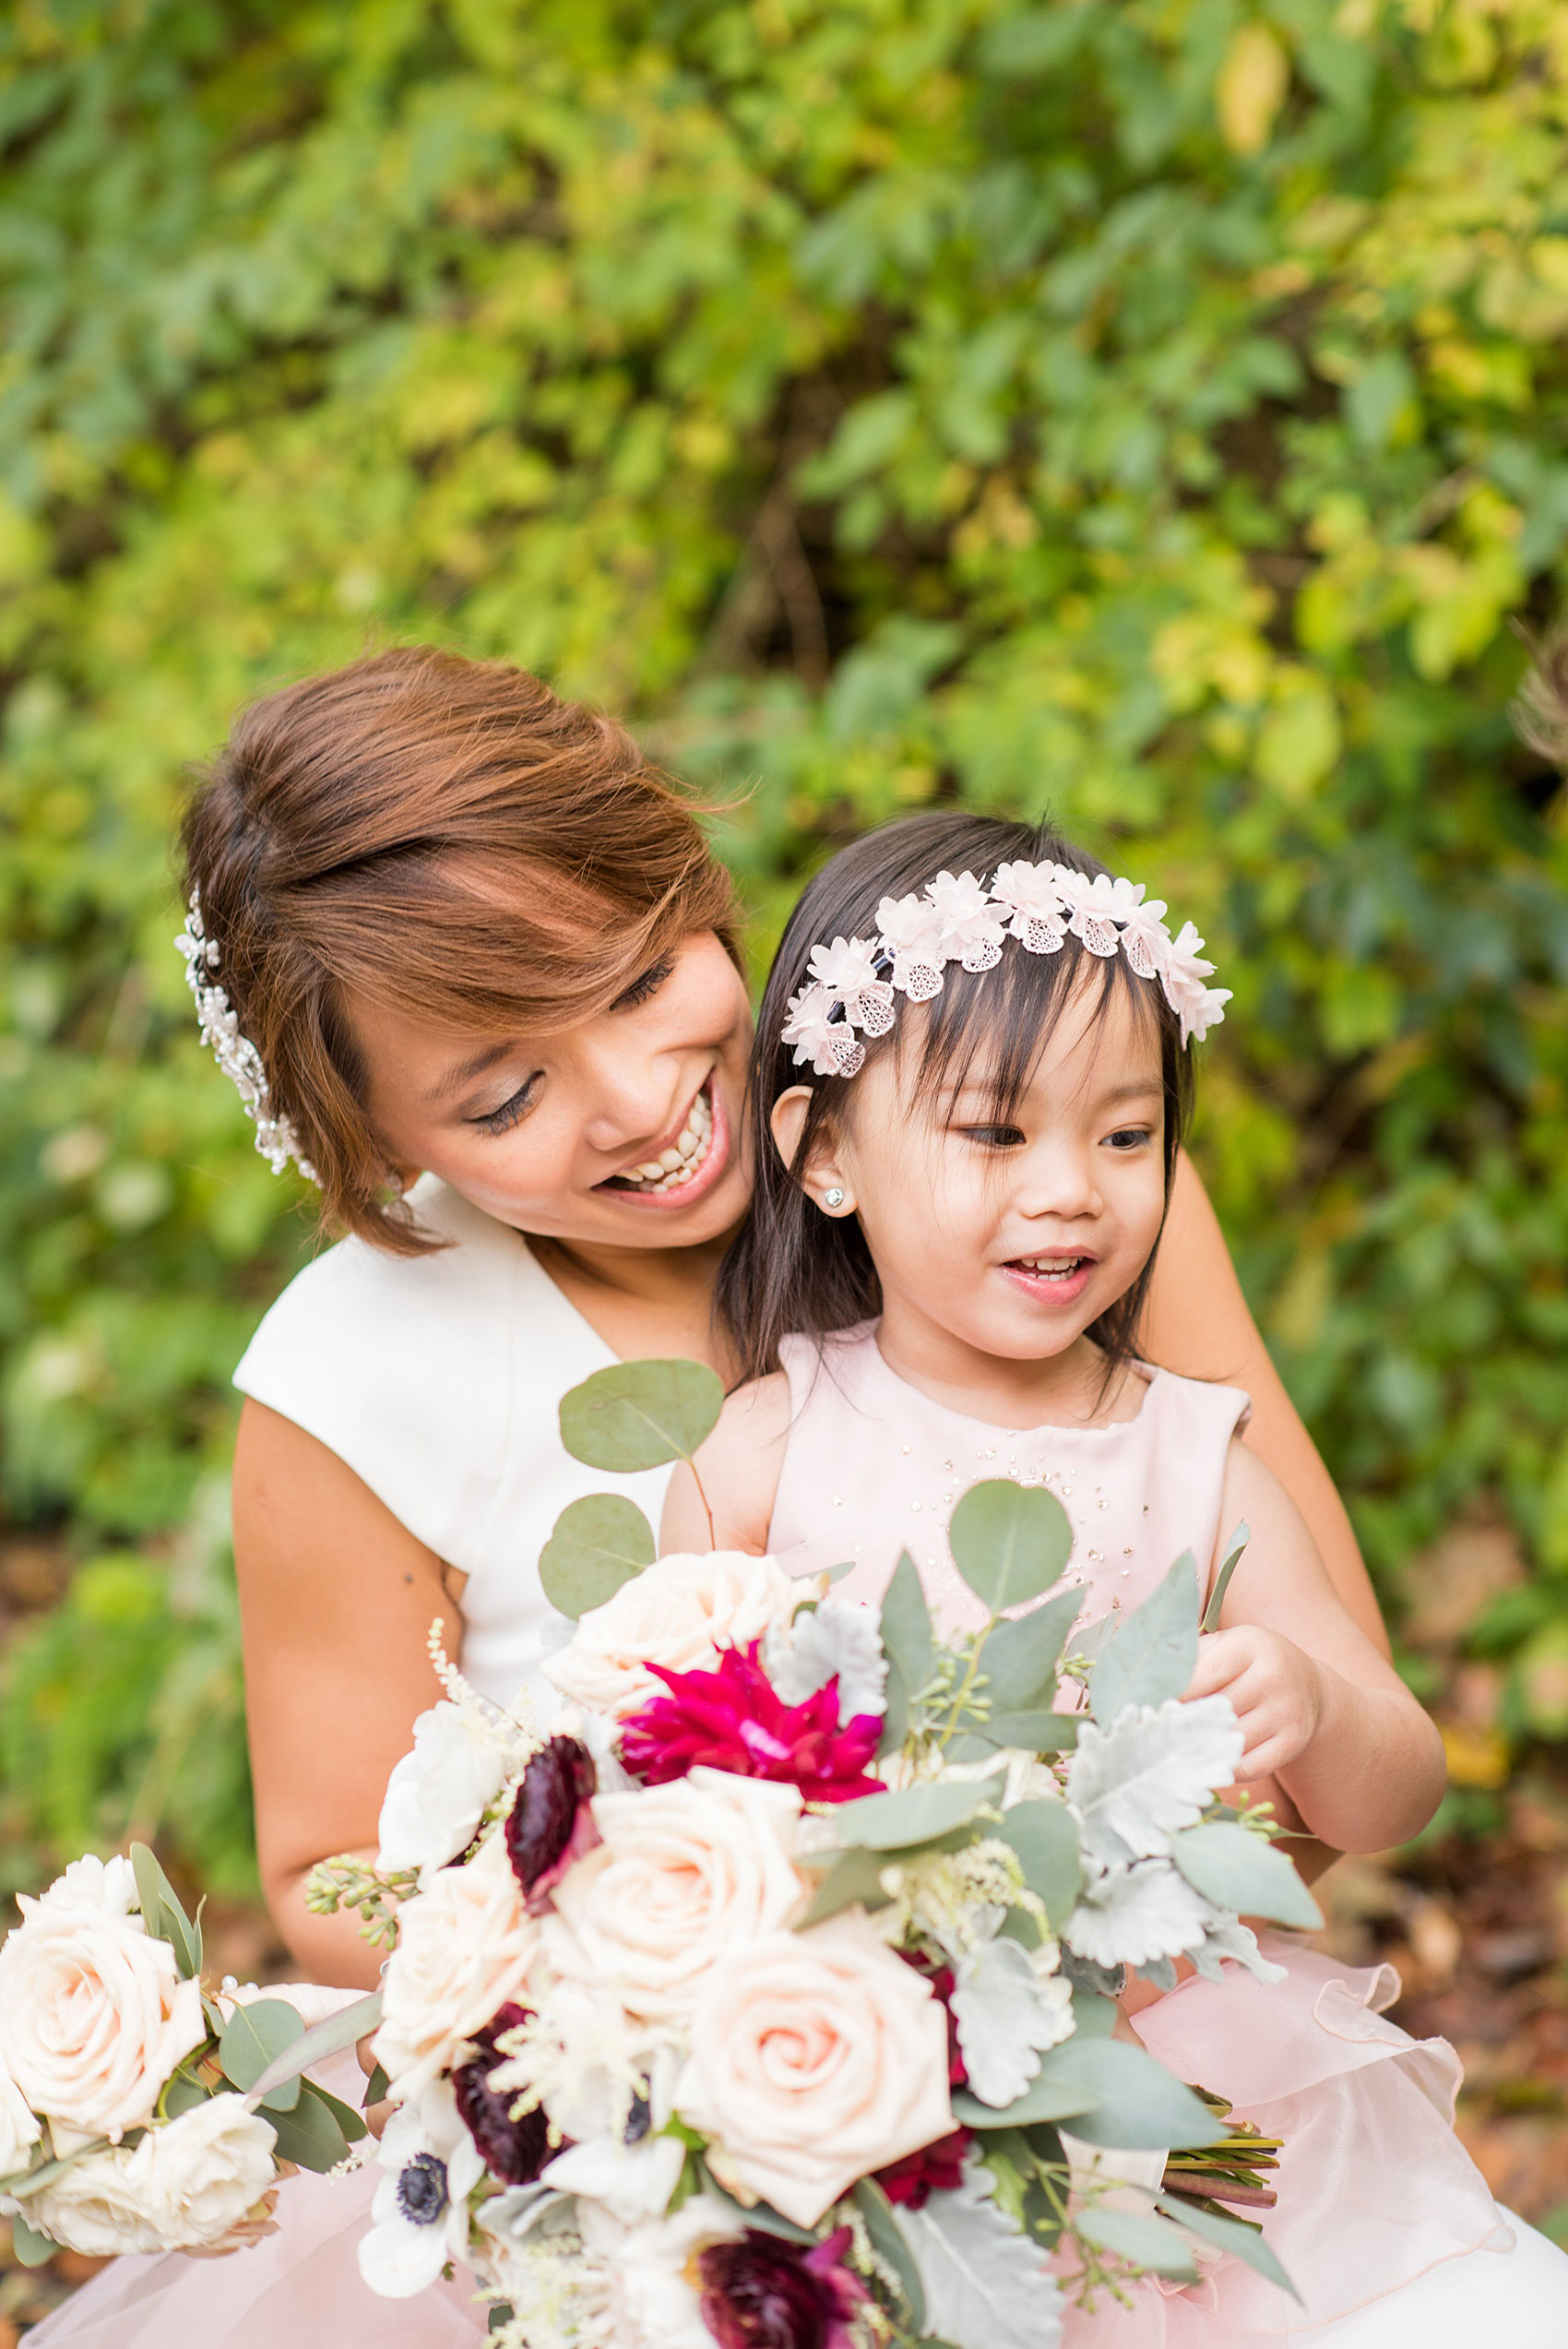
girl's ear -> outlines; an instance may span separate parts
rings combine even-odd
[[[838,1161],[836,1143],[828,1127],[818,1129],[801,1175],[803,1189],[823,1212],[837,1217],[852,1214],[856,1206],[847,1175]],[[789,1088],[774,1103],[769,1121],[774,1142],[787,1168],[793,1164],[813,1092],[804,1085]]]

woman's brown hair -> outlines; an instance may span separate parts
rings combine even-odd
[[[601,1011],[688,934],[713,929],[738,960],[733,897],[687,802],[616,723],[511,665],[415,648],[386,652],[272,693],[244,711],[200,782],[183,823],[187,889],[199,888],[204,926],[220,951],[219,978],[265,1067],[276,1109],[291,1119],[320,1180],[325,1221],[402,1255],[436,1246],[392,1193],[387,1156],[363,1109],[364,1074],[342,1006],[345,993],[368,995],[422,1019],[470,1030],[556,1031]]]

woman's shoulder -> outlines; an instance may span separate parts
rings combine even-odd
[[[235,1373],[235,1384],[256,1394],[255,1380],[314,1375],[327,1357],[339,1374],[356,1360],[367,1376],[386,1364],[389,1347],[406,1375],[417,1346],[434,1346],[440,1356],[460,1356],[488,1334],[497,1341],[513,1308],[516,1281],[529,1268],[544,1282],[519,1233],[502,1226],[433,1178],[423,1178],[410,1198],[422,1226],[444,1244],[421,1257],[398,1257],[351,1235],[327,1249],[297,1273],[265,1316]]]
[[[398,1258],[352,1237],[331,1246],[299,1273],[265,1316],[233,1375],[241,1391],[294,1423],[341,1458],[430,1547],[468,1569],[480,1528],[488,1521],[504,1465],[538,1431],[556,1444],[555,1408],[563,1389],[608,1357],[532,1256],[522,1234],[493,1220],[445,1186],[426,1177],[410,1197],[422,1224],[447,1244],[419,1258]]]

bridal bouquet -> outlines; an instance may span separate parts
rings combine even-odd
[[[362,2117],[296,2072],[274,2085],[269,2075],[306,2036],[304,2021],[287,2001],[229,1983],[215,1990],[203,1981],[201,1925],[188,1917],[149,1849],[133,1844],[129,1858],[79,1858],[39,1898],[21,1898],[22,1920],[0,1943],[0,2214],[9,2216],[18,2259],[38,2265],[62,2246],[93,2256],[171,2249],[226,2250],[248,2245],[271,2229],[275,2187],[298,2165],[329,2170],[366,2131]]]
[[[770,1558],[720,1553],[655,1559],[652,1533],[629,1501],[595,1496],[564,1513],[540,1568],[564,1623],[547,1674],[572,1709],[548,1735],[474,1695],[433,1645],[446,1687],[388,1786],[378,1869],[329,1862],[312,1891],[317,1906],[354,1905],[390,1950],[375,2048],[393,2105],[362,2271],[379,2293],[413,2294],[454,2262],[472,2270],[507,2349],[827,2349],[937,2341],[957,2349],[1051,2349],[1063,2300],[1145,2269],[1190,2281],[1201,2259],[1237,2254],[1289,2288],[1258,2226],[1227,2206],[1267,2207],[1274,2149],[1113,2031],[1127,1971],[1170,1985],[1178,1957],[1210,1973],[1227,1958],[1271,1974],[1237,1912],[1309,1925],[1317,1911],[1262,1821],[1221,1807],[1243,1740],[1225,1699],[1182,1704],[1200,1630],[1195,1569],[1187,1556],[1139,1612],[1077,1632],[1078,1590],[1055,1592],[1071,1545],[1066,1518],[1049,1493],[994,1481],[964,1495],[949,1528],[956,1562],[991,1615],[983,1632],[941,1642],[906,1556],[878,1613],[834,1599],[830,1577],[791,1580]],[[718,1382],[693,1364],[638,1365],[606,1370],[565,1400],[562,1430],[577,1456],[616,1470],[692,1454],[718,1412]]]

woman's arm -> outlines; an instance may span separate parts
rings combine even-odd
[[[267,1407],[247,1400],[241,1416],[233,1474],[234,1547],[243,1621],[245,1683],[260,1868],[266,1898],[280,1934],[308,1975],[334,1985],[376,1986],[382,1954],[361,1938],[354,1916],[315,1917],[304,1906],[303,1881],[316,1861],[346,1851],[374,1858],[381,1803],[391,1769],[411,1745],[411,1723],[442,1694],[425,1651],[430,1624],[442,1615],[455,1653],[460,1627],[454,1593],[444,1584],[442,1565],[327,1447]]]
[[[1214,1210],[1194,1169],[1182,1155],[1149,1295],[1145,1341],[1150,1359],[1182,1375],[1239,1386],[1252,1396],[1253,1415],[1243,1439],[1284,1486],[1306,1525],[1327,1576],[1344,1606],[1369,1640],[1386,1657],[1391,1651],[1381,1614],[1345,1507],[1264,1345],[1242,1293]]]

